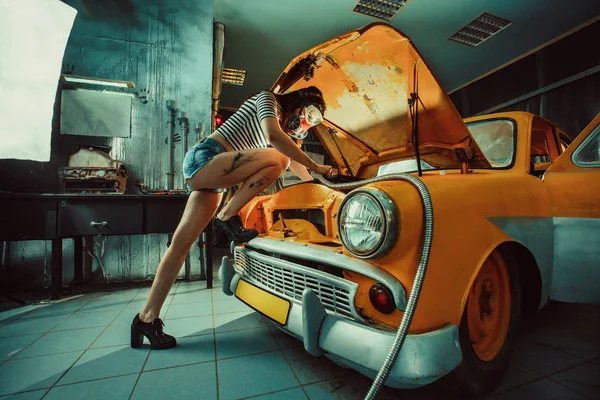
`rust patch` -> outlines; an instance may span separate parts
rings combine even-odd
[[[358,88],[351,80],[347,79],[343,79],[343,82],[349,90],[351,92],[358,92]]]
[[[363,96],[363,100],[373,115],[377,115],[379,112],[377,105],[374,100],[370,98],[365,94]]]
[[[340,67],[336,59],[331,55],[327,55],[325,59],[334,69],[339,69]]]

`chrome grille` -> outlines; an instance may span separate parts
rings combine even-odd
[[[308,287],[313,290],[326,310],[349,319],[360,319],[354,311],[353,300],[356,292],[357,284],[334,276],[327,275],[315,270],[242,248],[235,248],[235,263],[236,269],[246,279],[258,284],[291,300],[301,303],[303,290]]]

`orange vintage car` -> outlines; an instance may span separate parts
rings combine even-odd
[[[408,37],[387,24],[373,24],[328,41],[294,58],[271,89],[280,93],[311,85],[321,88],[327,104],[324,122],[313,129],[339,172],[337,176],[289,186],[273,195],[254,198],[240,213],[246,226],[258,229],[261,235],[247,243],[232,246],[232,257],[224,257],[220,270],[222,289],[257,310],[285,332],[302,341],[307,352],[315,356],[323,356],[375,379],[374,387],[414,388],[439,380],[469,394],[482,394],[497,385],[506,369],[520,318],[530,311],[536,311],[550,301],[600,302],[600,115],[573,141],[552,122],[526,112],[506,112],[463,120]]]

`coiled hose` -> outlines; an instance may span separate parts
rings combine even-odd
[[[433,210],[429,191],[421,180],[412,175],[404,173],[393,173],[356,182],[335,184],[330,182],[321,176],[318,176],[318,180],[326,186],[332,189],[346,190],[351,189],[368,184],[381,181],[398,180],[407,181],[417,188],[423,203],[425,235],[420,259],[415,278],[404,315],[392,345],[385,360],[364,400],[373,400],[383,386],[392,369],[404,342],[415,311],[422,287],[426,272],[430,253],[431,244],[433,237]]]

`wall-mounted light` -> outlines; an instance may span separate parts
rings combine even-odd
[[[117,87],[128,88],[134,88],[135,86],[133,82],[129,81],[124,81],[112,80],[100,78],[93,78],[67,74],[61,75],[61,80],[65,82],[75,83],[79,83],[93,85],[97,85]]]
[[[222,82],[235,85],[240,85],[240,86],[244,84],[247,72],[246,70],[235,69],[231,68],[223,68]]]

